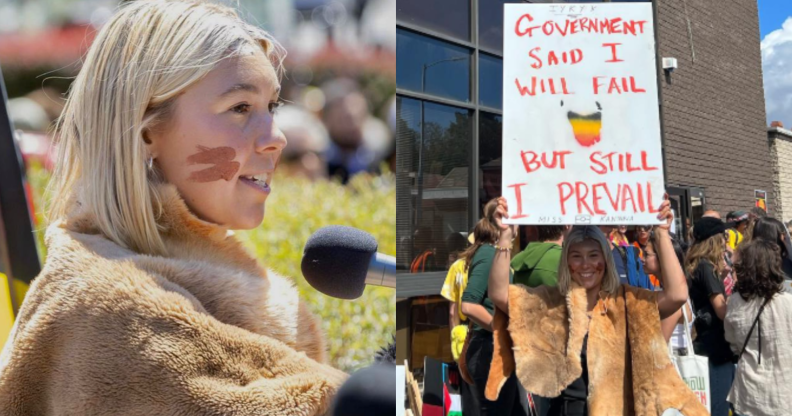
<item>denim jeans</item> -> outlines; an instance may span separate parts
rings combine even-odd
[[[735,372],[734,364],[730,362],[714,365],[711,361],[709,364],[709,370],[711,394],[711,416],[729,416],[730,405],[727,401],[727,397],[733,383]]]

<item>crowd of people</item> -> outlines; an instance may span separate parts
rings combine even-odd
[[[792,384],[787,369],[792,366],[792,294],[788,291],[792,275],[790,235],[786,225],[759,208],[729,212],[724,222],[717,211],[706,211],[685,236],[672,234],[673,214],[667,201],[660,207],[659,226],[536,226],[538,241],[530,242],[522,252],[512,256],[513,239],[518,227],[503,225],[508,211],[504,198],[488,201],[466,247],[451,266],[441,293],[451,302],[452,350],[464,380],[459,387],[464,415],[587,415],[638,414],[662,414],[665,409],[676,409],[686,415],[740,416],[785,414],[792,399]],[[706,397],[693,393],[689,378],[681,376],[677,357],[705,357]],[[669,348],[656,348],[665,341]]]
[[[303,88],[294,87],[286,91],[288,103],[277,110],[276,122],[288,141],[278,165],[289,175],[305,177],[312,180],[333,179],[346,183],[357,173],[381,173],[383,164],[389,164],[392,172],[395,161],[395,97],[391,97],[380,112],[374,112],[373,103],[366,96],[362,85],[356,79],[340,77],[328,80],[319,87]],[[19,139],[25,159],[40,158],[47,169],[52,167],[49,127],[59,115],[62,107],[54,97],[60,95],[55,90],[35,90],[24,97],[13,98],[9,102],[10,115],[20,135]]]

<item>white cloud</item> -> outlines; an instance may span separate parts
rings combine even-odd
[[[792,17],[788,17],[781,28],[767,34],[761,43],[762,60],[765,96],[768,126],[771,121],[781,121],[787,129],[792,128]]]

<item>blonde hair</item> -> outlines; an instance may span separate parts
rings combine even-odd
[[[692,275],[701,260],[705,260],[711,263],[714,267],[719,277],[723,269],[725,246],[725,238],[723,234],[717,234],[706,239],[695,243],[690,247],[685,259],[685,271],[689,277]]]
[[[561,258],[558,271],[558,288],[562,295],[566,295],[571,288],[572,279],[568,263],[568,254],[571,246],[589,240],[597,242],[602,251],[606,261],[606,266],[601,284],[600,290],[614,295],[617,292],[620,285],[620,281],[616,269],[614,261],[610,242],[603,232],[596,226],[586,225],[588,226],[573,226],[571,230],[564,240]]]
[[[266,32],[245,22],[230,7],[199,0],[139,0],[126,3],[103,27],[90,47],[79,74],[70,88],[69,97],[55,127],[59,136],[58,160],[48,191],[51,201],[47,219],[51,222],[65,217],[76,201],[93,216],[100,231],[109,239],[120,245],[142,253],[163,255],[167,253],[156,222],[163,205],[154,185],[161,180],[155,172],[148,169],[145,134],[170,120],[177,97],[208,74],[222,61],[260,48],[272,63],[280,78],[286,51]]]

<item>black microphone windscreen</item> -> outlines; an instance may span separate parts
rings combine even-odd
[[[376,364],[358,371],[352,375],[339,390],[334,400],[333,415],[340,416],[355,416],[392,415],[396,408],[396,366],[387,364]]]
[[[324,294],[337,298],[348,299],[355,299],[361,296],[366,286],[365,281],[370,263],[378,248],[377,242],[370,234],[352,227],[342,226],[327,226],[317,231],[307,240],[301,266],[303,275],[310,285]]]

